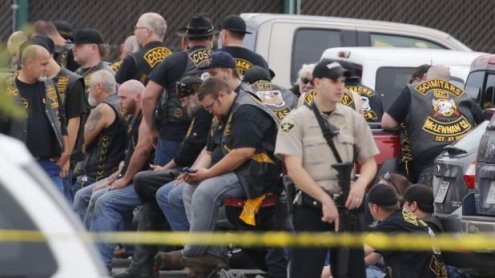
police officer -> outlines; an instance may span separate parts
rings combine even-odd
[[[119,84],[131,79],[135,79],[140,81],[146,86],[150,72],[165,58],[172,54],[171,50],[164,46],[162,42],[167,28],[167,24],[164,18],[160,15],[156,13],[146,13],[140,16],[134,28],[134,34],[138,42],[142,49],[135,53],[129,54],[123,61],[116,75],[116,79]]]
[[[407,85],[394,100],[382,117],[382,128],[391,130],[399,129],[401,124],[404,124],[401,142],[402,152],[402,161],[405,172],[411,182],[430,185],[433,163],[436,156],[440,154],[445,146],[459,140],[473,128],[475,124],[471,111],[459,102],[469,99],[463,90],[450,82],[450,73],[447,67],[440,65],[434,65],[427,71],[427,81],[417,84]]]
[[[289,90],[283,88],[270,82],[270,74],[268,70],[256,65],[251,67],[248,71],[246,71],[243,77],[243,81],[251,85],[251,87],[260,100],[271,109],[281,121],[292,109],[296,108],[298,99],[296,95]]]
[[[243,40],[246,34],[252,34],[246,30],[246,23],[239,15],[229,15],[221,22],[221,31],[219,34],[218,43],[220,50],[227,52],[234,57],[236,64],[236,68],[239,76],[242,77],[244,73],[254,65],[260,66],[268,70],[268,64],[262,56],[250,50],[243,47]]]
[[[345,76],[349,74],[338,62],[324,59],[315,66],[313,75],[316,94],[313,104],[302,106],[288,114],[281,122],[278,133],[275,154],[283,157],[289,175],[299,191],[294,201],[293,218],[294,229],[299,232],[340,230],[339,224],[351,225],[344,217],[340,220],[339,215],[354,215],[352,210],[361,206],[366,186],[371,182],[376,172],[376,164],[374,157],[378,152],[370,130],[361,114],[340,103],[344,90]],[[317,249],[299,248],[294,250],[290,271],[290,277],[319,277],[328,249]],[[330,249],[333,277],[365,277],[362,249],[351,250],[350,255],[346,258],[335,249]],[[333,168],[342,165],[353,166],[355,156],[362,167],[358,179],[352,182],[350,171],[347,176],[341,174]],[[333,138],[324,138],[322,127],[333,134]],[[339,262],[346,259],[345,268]]]
[[[353,64],[349,62],[340,60],[338,62],[346,69],[350,72],[350,76],[346,79],[345,86],[346,90],[351,91],[358,94],[358,95],[362,101],[362,112],[367,122],[377,122],[381,121],[382,116],[383,112],[383,106],[381,101],[381,97],[372,89],[362,84],[361,84],[359,76],[357,76],[355,68]],[[347,105],[352,102],[352,98],[344,96],[342,103]]]
[[[177,96],[175,82],[186,76],[200,76],[203,71],[199,68],[209,63],[211,52],[213,37],[217,32],[212,24],[210,19],[202,15],[194,15],[188,25],[178,33],[179,36],[188,38],[189,48],[187,52],[178,52],[168,57],[159,64],[153,71],[150,76],[150,80],[147,84],[143,98],[143,115],[155,140],[159,136],[156,148],[156,158],[155,163],[159,165],[163,165],[172,159],[175,151],[179,146],[186,133],[190,123],[190,119],[187,115],[186,111],[180,106],[180,102]],[[158,119],[155,122],[153,115],[157,107],[156,117]]]

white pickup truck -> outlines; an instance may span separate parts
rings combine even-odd
[[[354,46],[393,47],[448,49],[462,51],[472,51],[469,48],[448,34],[434,29],[415,25],[370,20],[317,16],[250,13],[245,13],[240,15],[246,22],[247,28],[252,34],[245,35],[244,46],[262,55],[276,74],[274,83],[282,86],[289,87],[295,83],[298,71],[303,63],[313,63],[318,61],[323,51],[331,47]]]
[[[409,83],[411,75],[416,67],[425,64],[441,64],[449,67],[452,77],[452,81],[457,84],[460,88],[464,88],[464,83],[469,73],[471,64],[475,58],[485,54],[480,52],[473,52],[432,49],[402,48],[384,48],[362,47],[339,47],[325,50],[321,56],[321,59],[326,58],[344,60],[350,62],[355,66],[357,75],[361,77],[361,82],[365,85],[373,89],[381,96],[383,105],[385,110],[404,86]]]

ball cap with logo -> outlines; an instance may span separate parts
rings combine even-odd
[[[205,66],[200,68],[201,69],[222,68],[229,68],[234,69],[236,68],[236,64],[234,59],[232,55],[224,51],[214,51],[210,57],[210,63]]]
[[[180,37],[193,38],[203,38],[211,36],[217,34],[218,32],[214,27],[210,19],[203,15],[198,14],[193,16],[187,26],[183,27],[177,33]]]
[[[313,71],[313,78],[328,78],[334,81],[336,81],[339,77],[343,76],[345,77],[349,77],[350,73],[349,71],[342,67],[342,65],[337,62],[333,60],[327,59],[323,59],[316,65]]]
[[[103,38],[100,32],[97,30],[93,28],[83,28],[79,30],[75,33],[74,39],[74,43],[77,44],[103,44]]]
[[[220,28],[223,29],[228,30],[232,32],[244,34],[251,34],[251,32],[246,31],[246,24],[244,20],[240,16],[236,15],[228,15],[223,21]]]
[[[181,79],[182,80],[176,82],[176,91],[179,98],[183,98],[191,95],[197,92],[203,81],[201,78],[192,76],[188,76]]]

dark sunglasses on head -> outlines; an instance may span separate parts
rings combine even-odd
[[[311,83],[312,86],[313,84],[313,80],[311,79],[305,78],[301,78],[301,80],[302,84],[307,85],[305,84]]]

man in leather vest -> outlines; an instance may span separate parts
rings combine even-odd
[[[65,196],[68,201],[72,202],[73,193],[72,192],[72,171],[75,163],[82,160],[83,127],[86,117],[86,103],[83,79],[79,76],[62,67],[52,58],[49,60],[47,76],[55,82],[59,94],[64,107],[67,121],[68,143],[66,147],[67,152],[71,153],[71,157],[62,168],[60,174],[64,182],[64,186]],[[21,45],[20,51],[30,45],[39,45],[48,50],[52,56],[54,53],[55,45],[51,39],[45,36],[36,35]]]
[[[348,73],[340,64],[332,60],[323,59],[315,67],[312,75],[316,92],[312,105],[304,105],[289,113],[281,122],[277,137],[275,153],[283,158],[289,176],[299,190],[293,203],[293,223],[296,232],[322,232],[339,231],[343,226],[340,220],[353,215],[357,218],[355,209],[361,207],[366,187],[374,178],[376,171],[375,155],[379,153],[370,130],[362,115],[340,103],[343,95],[345,78]],[[289,277],[320,277],[325,258],[328,253],[328,248],[295,248],[293,252],[293,257],[289,271]],[[362,248],[349,250],[346,256],[342,256],[338,248],[331,248],[330,253],[333,277],[365,277]],[[353,165],[356,159],[361,165],[360,174],[356,181],[351,173],[344,177],[336,170],[338,165]],[[343,196],[345,187],[347,187],[347,197]],[[331,138],[325,137],[326,133],[331,134]],[[344,180],[348,184],[340,184]]]
[[[164,46],[162,42],[167,29],[167,24],[164,18],[160,15],[156,13],[146,13],[140,16],[134,28],[134,34],[139,44],[142,48],[138,51],[130,54],[125,57],[121,65],[119,70],[116,74],[116,79],[119,84],[131,79],[135,79],[140,81],[145,85],[147,84],[150,72],[163,60],[167,57],[172,54],[171,50]]]
[[[270,108],[281,121],[292,109],[296,108],[298,100],[297,96],[289,90],[281,87],[270,82],[270,74],[268,70],[255,65],[245,72],[243,77],[243,81],[250,85],[255,94],[263,103],[265,105]]]
[[[225,126],[221,143],[222,157],[219,161],[210,167],[206,161],[194,165],[194,173],[185,174],[184,180],[190,184],[198,184],[194,191],[190,205],[191,213],[190,232],[203,232],[211,230],[217,220],[218,206],[226,198],[247,198],[252,199],[260,197],[266,193],[281,191],[276,187],[281,174],[281,165],[273,154],[276,131],[277,119],[270,110],[266,107],[254,96],[250,94],[234,92],[224,80],[211,77],[205,81],[199,90],[198,97],[203,107],[224,121]],[[224,267],[228,264],[224,248],[205,246],[194,246],[189,244],[184,247],[182,262],[193,271],[200,271],[206,267]]]
[[[251,32],[247,31],[244,19],[237,15],[229,15],[221,22],[221,30],[218,37],[218,44],[221,51],[224,51],[230,54],[234,57],[238,76],[242,77],[246,71],[255,65],[259,66],[268,70],[268,64],[262,56],[248,49],[243,46],[243,40],[246,34],[251,34]]]
[[[62,179],[60,175],[61,169],[70,158],[70,153],[67,149],[68,140],[64,107],[55,85],[47,76],[48,72],[48,67],[51,57],[50,53],[44,47],[37,45],[29,45],[21,52],[21,59],[22,67],[17,76],[12,78],[7,85],[7,94],[15,98],[16,104],[25,109],[24,117],[20,119],[10,119],[6,134],[23,141],[30,152],[39,164],[52,179],[62,194],[64,194],[64,189]]]
[[[362,101],[362,112],[367,122],[380,122],[383,114],[383,106],[381,101],[381,97],[372,89],[362,84],[359,76],[357,76],[355,68],[353,64],[347,61],[339,60],[338,62],[346,69],[350,72],[350,76],[346,79],[345,84],[345,88],[349,91],[351,91],[358,94]],[[344,104],[348,101],[342,101]]]
[[[394,100],[382,118],[381,124],[384,129],[395,130],[403,127],[401,143],[402,147],[402,161],[405,172],[411,182],[431,185],[432,172],[434,159],[442,152],[444,146],[456,142],[471,130],[476,124],[470,109],[460,103],[469,99],[462,89],[449,82],[450,74],[448,67],[440,65],[434,65],[427,71],[427,80],[421,83],[407,85]]]
[[[86,93],[89,94],[87,84],[89,84],[91,74],[96,71],[103,69],[113,72],[110,66],[103,62],[103,58],[106,54],[107,51],[101,34],[98,30],[91,28],[83,28],[76,32],[74,39],[74,43],[75,45],[73,49],[74,56],[74,60],[80,64],[80,67],[74,72],[83,77],[86,85]]]
[[[190,119],[187,115],[186,111],[182,108],[176,93],[176,81],[186,76],[200,76],[203,71],[199,69],[209,62],[211,51],[213,36],[217,33],[210,19],[202,15],[194,15],[186,27],[177,34],[182,37],[187,37],[189,45],[187,52],[182,51],[169,56],[164,60],[152,71],[143,96],[143,115],[153,137],[153,141],[156,142],[156,152],[155,163],[158,165],[163,165],[171,160],[177,149],[185,136],[190,123]]]
[[[82,175],[78,178],[74,187],[74,191],[107,177],[118,170],[119,163],[124,159],[124,155],[127,144],[127,124],[120,112],[120,106],[119,99],[116,92],[116,84],[115,79],[111,73],[105,70],[99,70],[92,74],[89,86],[89,103],[96,108],[91,111],[84,129],[84,138],[86,157],[83,164],[82,171]],[[122,91],[129,90],[128,86],[123,86],[118,90]],[[81,211],[79,215],[83,218],[86,211]]]

